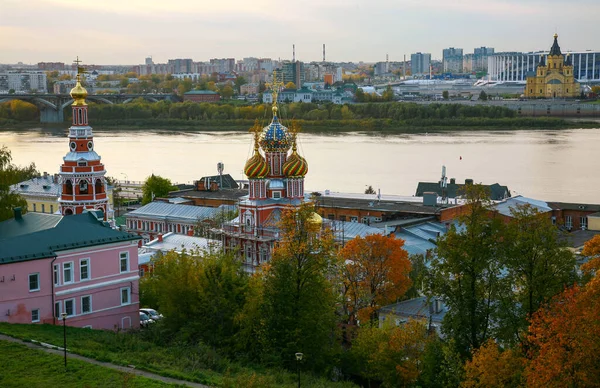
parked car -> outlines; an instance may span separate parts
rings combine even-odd
[[[141,311],[140,312],[140,327],[148,327],[149,324],[154,322],[147,314]]]
[[[141,308],[140,311],[148,315],[151,320],[156,321],[157,321],[163,318],[163,315],[159,313],[155,310],[150,308]]]

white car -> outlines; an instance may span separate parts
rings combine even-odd
[[[149,308],[141,308],[140,311],[140,313],[145,313],[151,320],[155,321],[159,320],[163,318],[163,315],[158,313],[156,310]]]

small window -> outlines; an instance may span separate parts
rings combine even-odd
[[[39,280],[40,278],[39,273],[29,274],[29,290],[30,292],[39,291],[40,289],[40,285]]]
[[[53,267],[53,281],[55,286],[59,286],[60,284],[60,265],[58,264],[54,264]]]
[[[272,198],[275,199],[280,199],[281,197],[281,192],[279,191],[275,191],[274,193],[273,191]]]
[[[71,262],[66,262],[68,263],[63,263],[63,284],[73,283],[73,263]]]
[[[33,205],[33,212],[36,212],[37,211],[37,207],[35,203]]]
[[[580,227],[585,230],[587,227],[587,217],[583,216],[581,216],[580,219]]]
[[[81,299],[81,314],[85,314],[93,312],[92,311],[92,306],[91,295],[86,295],[88,296],[82,296]]]
[[[61,302],[55,302],[54,311],[54,317],[56,318],[60,318],[61,316]]]
[[[140,278],[144,276],[145,272],[144,268],[142,266],[139,270],[139,274]]]
[[[354,222],[357,223],[358,221],[358,217],[354,216],[350,217],[350,222]]]
[[[68,317],[70,316],[74,316],[75,314],[75,301],[74,299],[64,300],[65,312]]]
[[[45,204],[41,204],[41,212],[44,213],[45,213]]]
[[[120,271],[121,273],[130,271],[129,270],[129,265],[128,252],[121,252],[120,255]]]
[[[53,214],[54,214],[54,206],[52,205],[50,205],[50,213]]]
[[[87,180],[81,180],[79,184],[79,193],[82,194],[88,194],[88,184]]]
[[[85,162],[80,162],[82,161],[78,162],[78,167],[85,167],[87,166],[87,162],[83,161]]]
[[[126,305],[131,303],[130,298],[130,294],[131,292],[129,287],[125,287],[127,288],[122,288],[120,289],[121,297],[121,305]]]
[[[91,279],[90,278],[90,267],[89,262],[90,264],[90,259],[81,259],[80,262],[80,281],[87,280]]]
[[[40,320],[39,309],[33,309],[31,312],[31,322],[34,323],[40,322]]]

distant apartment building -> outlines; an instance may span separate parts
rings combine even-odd
[[[446,73],[462,73],[463,57],[463,48],[458,48],[451,47],[443,50],[443,71]]]
[[[61,81],[56,81],[53,86],[53,93],[56,94],[68,94],[72,88],[74,88],[76,84],[76,80],[65,80]]]
[[[44,71],[8,71],[6,72],[0,72],[0,94],[8,94],[12,89],[16,93],[47,93],[46,75]]]
[[[64,70],[65,68],[65,64],[61,62],[39,62],[36,67],[40,70],[49,71],[53,71]]]
[[[385,61],[386,62],[377,62],[374,66],[374,75],[377,76],[381,76],[390,72],[389,62]]]
[[[215,59],[210,59],[210,64],[214,66],[215,66],[215,72],[222,73],[226,73],[231,72],[235,70],[235,59],[233,58],[224,58],[220,59],[214,58]]]
[[[171,73],[179,74],[182,73],[193,73],[193,60],[191,59],[169,59],[167,64],[172,67],[173,71]]]
[[[488,67],[488,57],[495,53],[495,49],[490,47],[481,47],[474,49],[473,60],[473,71],[477,72],[480,71],[487,71]]]
[[[257,83],[249,83],[240,86],[240,94],[245,95],[259,94],[259,84]]]
[[[411,55],[411,71],[413,76],[418,75],[429,74],[429,71],[431,63],[431,53],[424,53],[418,52]]]
[[[305,82],[304,69],[304,64],[299,61],[295,62],[286,62],[282,63],[281,69],[278,69],[278,76],[283,83],[286,84],[292,81],[298,89]]]

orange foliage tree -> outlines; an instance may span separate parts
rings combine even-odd
[[[523,372],[525,365],[525,358],[515,349],[508,349],[501,352],[495,340],[488,340],[484,345],[474,352],[472,360],[466,362],[465,367],[465,380],[461,383],[461,387],[469,388],[500,387],[519,387],[524,386]]]
[[[596,274],[585,286],[575,286],[566,290],[561,294],[548,306],[539,310],[534,316],[530,326],[528,339],[531,345],[528,356],[531,360],[528,365],[526,371],[528,387],[580,387],[597,386],[600,381],[600,316],[600,275]]]
[[[405,294],[410,287],[411,283],[409,276],[411,265],[407,252],[403,249],[404,240],[378,235],[369,235],[364,238],[358,237],[350,241],[341,251],[341,256],[345,263],[343,270],[343,277],[346,306],[351,321],[356,318],[363,322],[369,321],[374,322],[378,319],[377,311],[380,306],[393,302],[398,298]]]
[[[592,257],[589,261],[582,266],[583,272],[594,272],[600,269],[600,235],[597,235],[585,243],[582,253],[585,256]]]

